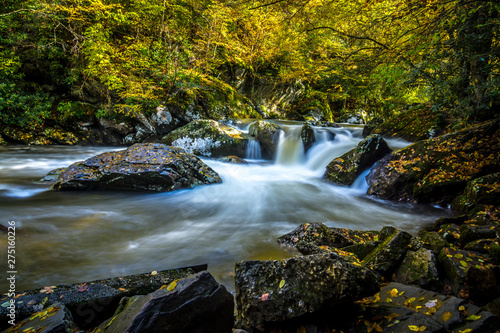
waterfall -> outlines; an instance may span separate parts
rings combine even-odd
[[[246,158],[249,159],[259,160],[262,159],[261,152],[261,148],[260,143],[256,140],[251,138],[248,142],[246,150]]]
[[[371,170],[371,168],[368,168],[368,169],[361,173],[351,186],[351,188],[359,191],[363,193],[366,193],[369,187],[368,183],[366,179],[366,178]]]
[[[276,157],[276,164],[285,165],[294,165],[301,164],[305,161],[305,157],[304,146],[300,135],[302,126],[287,126],[280,134]]]

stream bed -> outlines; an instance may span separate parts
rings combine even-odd
[[[306,153],[297,137],[301,125],[293,123],[281,123],[285,130],[274,162],[248,158],[249,164],[226,164],[215,159],[201,158],[223,178],[223,184],[200,186],[193,189],[162,193],[104,192],[51,192],[48,185],[37,183],[47,172],[106,151],[124,149],[117,147],[56,146],[0,146],[0,223],[7,227],[8,221],[16,221],[16,287],[18,291],[52,285],[73,283],[199,264],[207,264],[211,273],[230,290],[234,288],[234,262],[245,259],[283,259],[294,254],[280,248],[274,239],[307,222],[322,222],[328,226],[364,230],[380,230],[383,226],[391,225],[414,234],[423,226],[433,223],[438,217],[450,215],[448,210],[436,207],[390,202],[370,197],[365,194],[367,186],[363,176],[351,187],[334,186],[321,179],[326,167],[331,160],[356,146],[361,139],[360,127],[317,129],[315,145]],[[7,266],[7,233],[1,233],[0,237],[2,268]],[[0,287],[2,293],[7,291],[6,269],[2,269]],[[388,145],[399,149],[409,143],[390,140]]]

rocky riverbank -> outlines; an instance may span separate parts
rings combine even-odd
[[[372,231],[331,228],[318,221],[307,221],[276,240],[281,246],[299,254],[284,260],[242,261],[235,264],[235,295],[231,294],[207,272],[174,270],[183,274],[158,280],[165,273],[156,271],[139,275],[143,288],[132,289],[129,277],[86,282],[68,286],[50,286],[17,294],[15,298],[2,298],[2,323],[6,329],[11,300],[18,305],[16,318],[19,322],[6,332],[89,332],[260,332],[370,332],[374,331],[397,332],[496,332],[500,324],[500,226],[499,178],[500,172],[499,120],[494,120],[469,129],[421,141],[392,153],[380,135],[373,135],[360,142],[357,147],[332,161],[325,172],[325,180],[346,186],[375,163],[368,177],[370,194],[384,199],[450,206],[458,215],[439,219],[414,236],[391,226]],[[141,184],[140,190],[157,183],[155,173],[180,182],[169,183],[167,190],[198,185],[201,178],[209,178],[203,183],[217,183],[218,175],[211,173],[195,156],[162,144],[139,144],[123,152],[102,154],[61,171],[54,189],[61,189],[62,184],[92,184],[89,189],[112,189],[108,184],[130,185]],[[213,133],[213,142],[229,141],[236,148],[245,139],[240,133],[214,122],[197,121],[188,126],[197,126],[201,138]],[[257,123],[250,132],[270,154],[276,147],[280,127]],[[163,139],[172,142],[189,137],[193,143],[198,138],[180,130],[177,136]],[[216,156],[226,154],[216,150],[220,145],[205,147]],[[94,313],[93,320],[82,324],[81,316]],[[193,177],[193,170],[202,171]],[[301,131],[306,134],[308,124]]]

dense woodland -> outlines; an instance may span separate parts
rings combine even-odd
[[[344,113],[365,110],[367,118],[379,116],[385,119],[398,113],[416,102],[441,116],[454,128],[497,117],[500,104],[500,4],[495,0],[213,0],[3,0],[0,12],[0,120],[4,125],[34,129],[92,117],[104,118],[131,117],[138,112],[149,113],[168,101],[185,99],[191,94],[202,94],[225,104],[234,104],[242,110],[232,115],[251,117],[257,115],[252,94],[259,82],[271,82],[275,85],[300,87],[301,94],[288,105],[280,105],[285,113],[268,115],[304,119],[312,108],[321,110],[325,119],[334,120]],[[244,88],[237,84],[244,79]]]

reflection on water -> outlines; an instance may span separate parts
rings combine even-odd
[[[334,140],[328,139],[320,140],[305,154],[296,140],[280,147],[290,150],[290,155],[279,151],[280,159],[274,163],[252,160],[246,165],[227,164],[211,159],[203,160],[221,175],[224,183],[167,193],[72,192],[53,192],[48,190],[48,186],[34,183],[49,171],[115,148],[87,147],[0,147],[0,199],[1,223],[6,225],[9,220],[16,221],[18,229],[16,240],[17,288],[21,290],[55,284],[81,282],[95,279],[206,263],[218,280],[231,288],[235,261],[246,259],[276,259],[291,256],[274,242],[277,237],[294,229],[301,223],[319,221],[329,226],[373,230],[389,225],[414,233],[423,225],[431,223],[439,216],[446,215],[447,211],[425,206],[391,203],[365,196],[366,184],[360,177],[354,187],[340,187],[326,183],[321,177],[328,162],[352,148],[359,142],[359,129],[348,129],[329,129],[337,133]],[[285,125],[287,133],[299,133],[293,125]],[[0,283],[1,290],[7,290],[6,281],[3,277]],[[0,238],[2,249],[6,247],[6,234]],[[1,260],[6,263],[6,251],[2,252]]]

